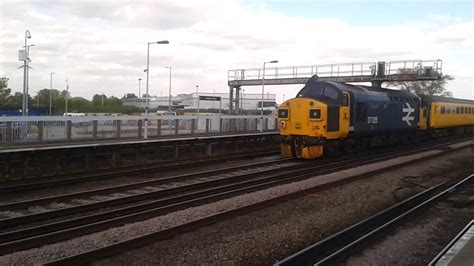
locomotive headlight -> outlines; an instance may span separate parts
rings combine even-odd
[[[285,121],[280,121],[280,124],[281,128],[284,128],[282,129],[286,128],[286,124]]]
[[[288,119],[289,115],[289,110],[287,109],[278,109],[278,118],[283,119]]]
[[[321,119],[321,110],[319,109],[310,109],[309,111],[309,115],[310,119]]]

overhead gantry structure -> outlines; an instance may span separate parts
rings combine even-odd
[[[442,60],[410,60],[350,63],[319,65],[290,66],[284,67],[267,67],[263,76],[263,68],[237,69],[228,71],[228,85],[230,90],[229,99],[229,114],[240,114],[239,106],[240,92],[242,86],[256,86],[264,84],[267,85],[280,85],[305,84],[309,78],[315,75],[321,80],[347,83],[366,82],[371,82],[373,87],[380,87],[383,82],[392,81],[420,81],[437,80],[441,78],[442,74]]]

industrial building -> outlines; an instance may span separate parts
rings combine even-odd
[[[180,109],[184,111],[193,112],[201,111],[210,112],[216,112],[220,109],[223,111],[229,110],[229,94],[225,93],[194,92],[190,94],[180,94],[177,96],[172,96],[171,107],[174,110]],[[239,109],[245,112],[254,113],[261,110],[262,94],[254,93],[241,93],[239,99]],[[169,105],[169,97],[149,97],[149,109],[159,109],[161,110],[168,109]],[[263,106],[265,111],[274,111],[277,106],[275,94],[266,93],[264,96]],[[130,99],[123,99],[123,106],[133,106],[141,108],[145,108],[146,104],[146,98],[134,98]],[[235,106],[236,99],[233,98]]]

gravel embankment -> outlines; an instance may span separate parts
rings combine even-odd
[[[316,240],[348,225],[394,203],[393,191],[401,186],[406,186],[400,180],[406,176],[422,175],[434,166],[446,169],[459,169],[461,165],[455,162],[470,160],[474,164],[467,148],[459,151],[402,168],[337,188],[311,195],[224,222],[189,233],[97,263],[99,264],[136,265],[148,265],[164,264],[168,265],[185,264],[203,265],[212,264],[267,264],[282,258]],[[0,257],[0,264],[13,265],[25,265],[40,263],[119,241],[128,238],[159,230],[221,211],[237,207],[295,191],[385,165],[391,165],[401,159],[395,159],[383,163],[355,168],[337,173],[321,176],[244,195],[197,207],[191,208],[141,222],[134,223],[43,247],[7,255]],[[412,160],[421,154],[405,159]]]
[[[474,217],[474,185],[461,188],[461,191],[413,216],[409,217],[393,231],[382,239],[369,242],[363,251],[348,258],[344,264],[349,266],[366,265],[427,265]]]

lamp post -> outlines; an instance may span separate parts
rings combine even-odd
[[[171,112],[172,99],[171,90],[171,83],[172,67],[170,66],[168,67],[164,67],[169,69],[169,98],[168,107],[168,111]]]
[[[274,60],[270,61],[267,61],[263,63],[263,69],[262,82],[262,86],[261,109],[261,126],[260,131],[263,132],[263,122],[264,104],[264,94],[265,76],[265,68],[267,63],[278,63],[278,60]]]
[[[49,115],[52,116],[52,86],[53,74],[55,74],[55,72],[51,72],[50,75],[50,83],[49,104]]]
[[[139,92],[138,99],[142,98],[141,97],[141,80],[143,79],[139,78],[138,79],[139,84],[138,89],[138,94]]]
[[[145,113],[146,117],[145,118],[144,137],[146,140],[148,137],[148,119],[149,99],[149,61],[150,45],[153,44],[169,44],[169,41],[167,40],[161,40],[163,41],[152,42],[148,42],[147,45],[147,67],[145,71],[146,71],[146,102]]]
[[[27,71],[29,59],[28,51],[28,47],[27,40],[31,38],[31,34],[29,30],[26,30],[25,33],[25,46],[24,44],[25,50],[25,56],[23,68],[24,73],[23,80],[23,88],[22,107],[22,115],[25,116],[27,115],[27,102],[28,98],[27,93]]]
[[[200,108],[199,103],[200,103],[199,98],[199,85],[196,85],[196,97],[197,113],[199,117],[199,111],[200,113],[199,106]]]

